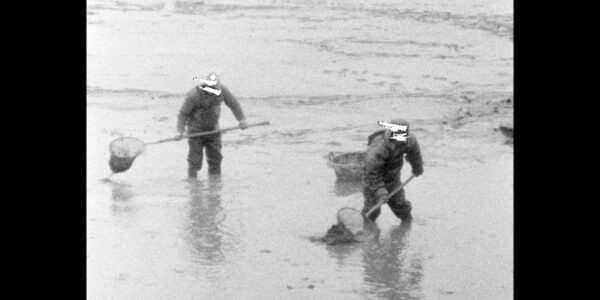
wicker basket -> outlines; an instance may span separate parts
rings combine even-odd
[[[327,165],[334,169],[336,176],[338,180],[361,180],[364,172],[364,165],[366,158],[366,152],[350,152],[346,153],[338,152],[330,152],[328,157],[328,161]]]

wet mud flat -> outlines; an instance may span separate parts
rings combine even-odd
[[[505,128],[512,128],[513,105],[512,88],[512,1],[471,0],[430,2],[365,1],[185,1],[125,0],[88,2],[87,185],[87,299],[512,299],[513,277],[513,149]],[[328,153],[365,151],[367,136],[379,128],[375,121],[407,118],[422,148],[426,172],[406,186],[406,196],[413,204],[413,222],[404,227],[384,204],[373,235],[359,242],[330,245],[313,241],[322,237],[336,221],[336,212],[344,206],[362,209],[362,185],[358,182],[340,182],[327,163]],[[241,102],[249,122],[270,121],[271,125],[223,134],[223,174],[219,180],[208,178],[205,165],[196,181],[186,181],[187,141],[150,145],[127,170],[102,181],[110,173],[108,144],[121,136],[132,136],[148,142],[173,136],[184,93],[192,87],[191,78],[209,71],[217,71]],[[227,107],[222,107],[221,127],[238,125]],[[409,176],[411,166],[405,165],[401,178]]]
[[[464,299],[509,299],[512,292],[512,146],[504,144],[506,137],[495,128],[512,117],[510,96],[494,96],[475,103],[427,98],[352,101],[343,96],[309,105],[302,104],[303,99],[273,104],[263,99],[242,99],[253,117],[269,116],[270,126],[228,133],[223,136],[224,150],[223,177],[217,182],[210,182],[203,167],[197,182],[185,182],[187,144],[178,141],[149,147],[126,172],[114,175],[108,183],[99,180],[110,173],[108,144],[114,139],[126,134],[150,141],[171,135],[180,98],[173,97],[145,108],[121,110],[105,104],[114,100],[113,95],[100,94],[88,97],[88,290],[92,299],[117,299],[160,298],[261,299],[272,297],[291,299],[315,298],[320,299],[436,299],[446,297],[460,297]],[[406,187],[407,197],[413,204],[414,221],[407,230],[385,206],[378,221],[379,233],[361,242],[331,245],[313,242],[315,238],[321,238],[336,221],[335,214],[343,206],[362,208],[362,186],[360,182],[338,181],[334,172],[326,163],[329,152],[364,150],[367,134],[377,129],[372,122],[385,109],[395,114],[396,108],[417,117],[413,124],[425,158],[425,173]],[[122,94],[130,106],[148,101],[145,96]],[[234,124],[233,117],[223,113],[222,126]],[[306,117],[302,121],[288,118],[291,110]],[[333,120],[329,114],[334,107],[343,117]],[[403,179],[411,173],[408,164],[403,171]],[[436,103],[439,110],[429,111],[430,103]],[[373,112],[363,110],[367,103]]]

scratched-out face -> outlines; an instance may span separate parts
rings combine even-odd
[[[406,142],[408,137],[407,126],[399,126],[403,128],[400,128],[395,131],[392,130],[392,133],[390,138],[401,142]]]
[[[392,139],[401,142],[406,142],[408,138],[408,125],[396,124],[383,121],[378,121],[378,124],[384,127],[385,127],[391,131],[391,134],[390,139]]]
[[[213,89],[217,85],[219,80],[217,75],[213,73],[212,73],[207,76],[208,77],[202,78],[196,76],[194,77],[193,78],[194,81],[199,81],[204,86],[212,87]]]

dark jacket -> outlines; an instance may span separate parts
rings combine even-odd
[[[423,171],[423,163],[419,145],[415,136],[409,133],[409,137],[405,143],[401,143],[394,140],[389,139],[389,130],[381,130],[374,133],[369,137],[365,169],[363,180],[366,188],[374,192],[388,184],[393,182],[399,180],[400,171],[404,162],[404,157],[410,163],[414,173],[421,174]]]
[[[178,132],[183,132],[187,124],[189,133],[215,130],[219,129],[219,121],[221,105],[223,101],[232,111],[236,119],[240,121],[245,119],[244,113],[238,101],[223,84],[219,84],[218,88],[222,91],[219,96],[201,89],[199,86],[194,87],[186,94],[184,103],[179,112],[177,127]]]

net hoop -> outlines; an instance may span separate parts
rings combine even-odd
[[[337,221],[341,224],[353,234],[355,235],[365,229],[365,220],[362,214],[359,210],[349,207],[344,207],[339,209],[337,213]]]
[[[146,148],[146,144],[139,139],[131,137],[121,137],[114,140],[110,143],[109,148],[111,156],[110,155],[109,165],[113,173],[118,173],[123,172],[129,169],[133,163],[136,157],[140,155],[144,152]]]
[[[134,158],[144,153],[146,148],[146,144],[141,140],[136,138],[130,137],[121,137],[112,141],[109,146],[110,154],[122,158]]]

